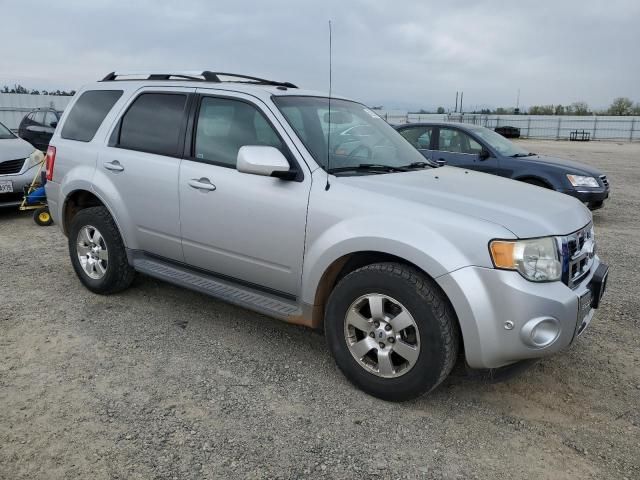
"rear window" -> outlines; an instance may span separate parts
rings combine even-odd
[[[123,90],[95,90],[84,92],[75,103],[65,122],[61,133],[61,137],[67,139],[88,142],[92,140],[97,130],[108,113],[116,102],[123,94]]]
[[[120,131],[118,146],[122,148],[166,155],[175,155],[179,153],[179,142],[181,127],[183,123],[187,96],[183,94],[157,93],[146,93],[141,95],[134,101],[121,120]]]

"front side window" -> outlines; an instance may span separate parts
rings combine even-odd
[[[494,131],[480,126],[471,127],[475,135],[479,137],[500,154],[506,156],[517,157],[533,155],[526,150],[515,144]]]
[[[406,128],[400,131],[401,135],[408,141],[416,148],[421,149],[430,149],[431,138],[433,130],[433,127],[427,126],[418,126]]]
[[[455,129],[441,127],[439,134],[439,150],[448,152],[470,154],[479,154],[483,148],[474,140],[467,134],[459,130]]]
[[[121,148],[172,156],[180,153],[180,134],[184,119],[187,95],[183,94],[163,93],[143,93],[133,102],[122,118],[119,139],[117,145]]]
[[[106,116],[119,98],[123,95],[123,90],[94,90],[92,91],[85,91],[76,101],[68,115],[61,132],[61,137],[67,139],[87,142],[91,141]]]
[[[281,140],[264,116],[257,108],[244,101],[222,98],[204,97],[201,102],[196,129],[194,152],[194,158],[210,161],[224,166],[235,167],[238,151],[243,146],[253,146],[258,145],[275,147],[285,153]]]
[[[372,165],[393,168],[402,167],[415,163],[424,163],[424,157],[414,148],[395,130],[373,111],[356,102],[332,98],[330,102],[332,112],[329,112],[329,99],[325,97],[301,96],[283,96],[273,97],[274,102],[310,152],[317,164],[326,170],[328,159],[331,172],[338,172],[342,169]],[[361,174],[366,172],[351,171],[347,174]]]

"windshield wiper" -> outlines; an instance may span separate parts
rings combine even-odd
[[[420,161],[418,162],[413,162],[407,165],[402,166],[402,168],[408,169],[423,168],[434,168],[438,166],[438,165],[431,162]]]
[[[409,171],[404,167],[397,167],[388,165],[376,164],[359,164],[359,165],[340,167],[332,168],[327,171],[330,173],[336,173],[352,171],[360,171],[383,172],[404,172]]]

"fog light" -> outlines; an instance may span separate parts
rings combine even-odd
[[[527,345],[538,348],[548,347],[556,341],[560,334],[560,325],[558,320],[552,317],[540,317],[528,321],[521,329],[521,338]]]

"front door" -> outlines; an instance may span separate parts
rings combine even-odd
[[[482,171],[488,173],[495,173],[498,167],[497,159],[492,156],[484,159],[481,157],[482,145],[475,140],[467,133],[455,127],[443,127],[441,126],[438,133],[437,152],[435,152],[435,160],[444,164],[474,170]]]
[[[210,96],[203,90],[195,116],[193,142],[191,150],[181,164],[179,181],[180,213],[183,249],[186,263],[233,280],[291,295],[297,292],[300,284],[305,236],[307,206],[311,179],[309,174],[301,175],[297,180],[287,181],[271,177],[241,173],[236,170],[237,151],[244,145],[263,145],[276,147],[295,165],[295,160],[283,139],[281,127],[271,113],[255,104],[251,97],[238,94],[231,96]]]

